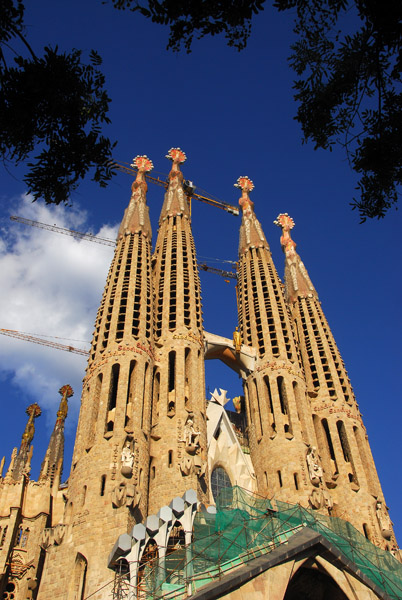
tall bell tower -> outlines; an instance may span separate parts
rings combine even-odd
[[[296,250],[296,244],[290,235],[295,223],[288,214],[280,214],[274,223],[282,229],[281,245],[285,255],[285,298],[290,308],[297,332],[302,359],[305,371],[309,408],[313,420],[315,441],[322,467],[321,487],[331,498],[331,514],[342,518],[350,522],[376,545],[385,548],[396,544],[390,520],[371,452],[366,431],[343,360],[325,316],[316,291],[305,267]],[[325,500],[321,493],[313,493],[309,503],[315,508],[321,508]]]
[[[257,354],[255,367],[244,382],[246,406],[251,440],[251,456],[257,478],[259,492],[290,502],[307,502],[310,484],[306,470],[306,452],[312,438],[313,427],[307,404],[305,380],[300,356],[294,335],[292,320],[282,290],[282,285],[272,260],[270,249],[260,224],[254,212],[254,205],[249,196],[254,187],[249,177],[240,177],[236,185],[241,189],[242,195],[239,201],[243,214],[240,228],[238,290],[239,329],[244,345],[255,347]]]
[[[185,153],[179,148],[172,148],[166,157],[172,161],[168,187],[159,220],[159,228],[153,260],[153,269],[156,363],[154,383],[150,455],[149,513],[156,512],[160,506],[171,501],[172,490],[180,494],[191,488],[197,490],[200,500],[208,498],[206,411],[204,363],[204,346],[201,303],[201,291],[194,242],[191,229],[191,218],[189,204],[183,188],[184,179],[179,167],[186,159]]]
[[[144,175],[154,167],[146,156],[136,156],[133,165],[138,172],[132,187],[132,194],[118,233],[115,252],[96,320],[90,357],[83,385],[81,408],[68,488],[65,492],[65,511],[63,522],[69,532],[61,546],[50,545],[41,584],[41,599],[56,598],[60,592],[60,577],[65,573],[67,598],[74,599],[85,577],[88,593],[101,587],[111,574],[107,571],[106,558],[116,538],[116,532],[127,531],[136,523],[147,516],[151,403],[154,366],[151,259],[151,228],[146,201],[147,186]]]

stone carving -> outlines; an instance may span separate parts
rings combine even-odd
[[[202,448],[199,448],[196,453],[193,460],[194,468],[195,473],[196,473],[199,478],[205,476],[206,470],[206,461],[202,454],[201,449]]]
[[[66,533],[67,525],[62,523],[50,528],[45,528],[42,533],[40,544],[41,547],[46,550],[49,546],[53,545],[60,545],[62,542]]]
[[[125,504],[126,500],[126,487],[124,483],[122,483],[114,488],[111,493],[111,498],[113,507],[115,508],[119,508]]]
[[[26,573],[29,569],[34,568],[34,561],[32,560],[26,563],[24,562],[23,557],[19,552],[14,551],[12,554],[11,559],[9,564],[10,572],[11,577],[19,579],[22,579]]]
[[[333,507],[333,502],[332,498],[330,494],[327,490],[323,489],[318,490],[314,488],[309,497],[309,502],[313,509],[327,508],[329,512]]]
[[[137,507],[139,505],[141,498],[141,493],[138,489],[134,484],[127,484],[126,487],[126,506],[133,509]]]
[[[310,479],[314,486],[319,486],[322,481],[323,475],[323,470],[321,466],[319,457],[314,446],[309,446],[307,452],[306,459],[308,467]]]
[[[188,476],[192,471],[193,466],[193,462],[191,457],[184,457],[180,463],[179,465],[181,472],[183,476]]]
[[[60,545],[62,542],[64,538],[67,526],[64,524],[57,524],[53,529],[53,540],[55,545]]]
[[[199,437],[201,432],[195,430],[192,417],[189,416],[184,427],[183,435],[183,439],[181,441],[185,443],[185,451],[191,454],[194,454],[199,447],[200,446],[199,441]]]
[[[376,505],[376,514],[377,518],[383,538],[390,541],[392,534],[392,523],[389,517],[388,512],[386,507],[382,501],[377,500]]]
[[[242,341],[240,332],[238,331],[238,327],[236,327],[234,332],[233,333],[233,342],[235,347],[235,351],[237,355],[238,354],[241,352]]]
[[[50,546],[52,545],[52,538],[51,533],[52,529],[51,528],[47,528],[43,530],[40,543],[41,548],[45,550]]]
[[[130,508],[134,508],[139,505],[141,495],[137,488],[134,484],[129,484],[121,483],[112,490],[111,498],[113,507],[115,508],[119,508],[125,505],[126,507]]]
[[[132,475],[134,463],[135,454],[132,449],[131,444],[128,439],[125,443],[121,453],[121,464],[122,462],[121,472],[124,476],[128,477]]]
[[[206,461],[204,456],[199,446],[194,456],[186,456],[180,461],[179,466],[181,472],[183,476],[187,476],[194,472],[199,478],[204,477],[206,472]]]

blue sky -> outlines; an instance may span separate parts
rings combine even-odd
[[[46,43],[64,49],[79,48],[88,54],[93,47],[103,56],[103,69],[112,101],[108,136],[118,141],[115,159],[129,163],[136,154],[146,154],[154,161],[156,175],[168,174],[170,164],[164,157],[171,146],[180,146],[189,157],[182,170],[201,192],[236,205],[240,192],[232,186],[240,175],[248,175],[256,185],[252,196],[281,277],[284,263],[279,241],[280,230],[272,224],[279,212],[288,212],[296,222],[293,236],[316,289],[345,362],[359,403],[388,505],[400,540],[402,516],[399,446],[401,416],[399,376],[401,359],[400,332],[400,279],[398,275],[401,230],[399,213],[393,209],[385,219],[360,225],[358,214],[348,206],[355,193],[356,179],[341,152],[314,151],[311,144],[302,145],[300,128],[293,118],[297,110],[292,95],[293,74],[286,61],[293,36],[289,14],[279,15],[271,9],[255,19],[248,48],[241,53],[226,47],[223,37],[197,41],[190,55],[166,52],[168,30],[127,12],[119,12],[97,0],[63,3],[40,0],[29,5],[26,15],[28,37],[37,54]],[[91,339],[94,320],[111,257],[109,248],[10,223],[9,214],[22,214],[32,219],[112,237],[129,199],[131,178],[121,172],[105,191],[86,181],[72,197],[73,208],[49,208],[21,199],[25,192],[20,169],[9,167],[0,171],[0,266],[3,278],[0,296],[1,327],[83,341]],[[9,458],[13,446],[18,446],[25,422],[25,407],[37,400],[44,410],[37,422],[33,471],[36,477],[56,415],[59,387],[69,382],[75,389],[67,429],[67,458],[71,456],[85,358],[0,336],[0,389],[2,407],[0,454]],[[240,219],[201,203],[193,202],[193,230],[198,256],[236,261]],[[205,330],[230,337],[236,324],[235,286],[214,275],[201,273]],[[230,398],[240,393],[240,381],[223,366],[207,363],[207,388],[226,387]],[[148,196],[155,242],[158,216],[163,202],[163,189],[150,184]],[[70,468],[66,459],[65,478]]]

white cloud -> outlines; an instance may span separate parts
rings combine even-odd
[[[87,349],[89,345],[75,340],[91,341],[93,326],[114,248],[76,239],[37,228],[11,222],[2,226],[0,242],[0,272],[2,276],[0,299],[0,328],[57,337],[54,341]],[[29,390],[31,401],[38,401],[43,409],[52,409],[50,421],[54,422],[54,408],[59,401],[58,388],[65,383],[70,383],[76,391],[72,407],[76,413],[79,402],[81,382],[86,364],[86,357],[60,351],[0,335],[0,376],[12,375],[12,383],[25,391]],[[29,198],[23,198],[13,204],[10,213],[41,222],[81,231],[88,231],[86,212],[78,208],[51,207],[31,202]],[[118,228],[104,225],[100,230],[90,232],[101,237],[115,239]]]

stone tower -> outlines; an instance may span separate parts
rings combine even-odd
[[[151,229],[146,202],[146,190],[145,173],[152,169],[152,162],[144,155],[133,160],[138,173],[132,188],[132,195],[119,229],[115,252],[96,320],[92,347],[83,388],[79,421],[68,488],[65,492],[66,507],[63,521],[71,533],[57,552],[54,545],[49,547],[41,588],[42,598],[64,597],[57,578],[65,571],[67,598],[74,598],[85,576],[87,591],[98,589],[109,576],[104,558],[114,543],[117,531],[127,530],[147,515],[148,497],[149,444],[152,384],[154,365],[151,264]],[[93,554],[94,543],[99,549],[98,559]]]
[[[321,490],[331,497],[332,515],[341,517],[350,522],[376,545],[386,548],[396,543],[368,441],[366,430],[341,356],[324,314],[316,291],[296,250],[296,244],[289,233],[294,226],[294,220],[286,214],[280,214],[274,223],[282,228],[281,244],[285,255],[285,297],[290,308],[297,332],[305,373],[310,412],[313,420],[315,439],[313,445],[317,447],[322,464],[319,475],[320,483],[309,499],[313,507],[321,508],[325,500],[322,495]]]
[[[243,342],[247,346],[253,346],[257,352],[255,368],[244,381],[245,397],[250,436],[250,450],[260,493],[291,502],[307,502],[310,485],[306,471],[306,452],[312,438],[312,421],[307,409],[305,380],[298,349],[295,340],[291,318],[283,295],[282,286],[273,263],[269,247],[249,196],[254,186],[248,177],[240,177],[236,186],[243,191],[239,202],[243,212],[240,233],[238,277],[238,297],[239,327]]]
[[[200,284],[194,243],[192,234],[189,204],[183,188],[183,175],[180,170],[180,164],[186,160],[185,153],[178,148],[172,148],[167,156],[172,162],[168,186],[159,221],[159,228],[153,260],[153,265],[156,365],[154,381],[150,456],[149,513],[155,512],[172,498],[172,490],[180,494],[191,488],[198,491],[200,499],[207,498],[206,411],[204,365],[204,348]]]

